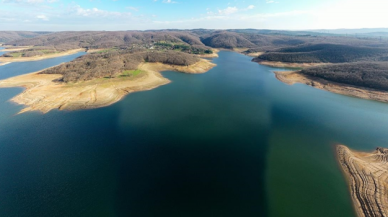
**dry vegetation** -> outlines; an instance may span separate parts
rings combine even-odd
[[[157,62],[174,65],[185,66],[191,65],[201,60],[196,56],[180,52],[174,51],[134,52],[135,53],[124,50],[122,51],[112,50],[110,51],[89,54],[78,58],[68,63],[42,71],[41,74],[60,74],[64,76],[57,81],[70,82],[85,81],[97,78],[109,77],[113,77],[121,73],[126,70],[136,70],[141,62]]]
[[[378,61],[388,56],[388,48],[377,48],[345,45],[331,44],[314,44],[280,49],[274,52],[268,52],[254,59],[258,62],[263,61],[285,62],[288,63],[343,63],[347,62],[368,61]]]
[[[98,50],[98,52],[88,54],[69,63],[47,70],[43,73],[59,74],[63,75],[62,81],[67,82],[86,81],[96,78],[113,77],[125,70],[134,70],[141,62],[159,62],[177,65],[190,65],[198,61],[198,58],[189,54],[212,55],[212,48],[239,49],[248,55],[261,55],[253,60],[271,65],[283,63],[300,65],[304,68],[323,63],[352,63],[352,64],[318,67],[305,69],[302,73],[331,81],[382,90],[387,90],[385,74],[387,68],[385,63],[370,63],[376,61],[380,62],[388,60],[388,42],[375,38],[362,38],[339,36],[327,34],[317,34],[310,32],[296,32],[261,30],[227,30],[223,31],[213,30],[196,29],[183,31],[175,30],[147,31],[125,31],[109,32],[105,31],[93,32],[88,31],[80,32],[58,32],[49,34],[29,33],[22,37],[23,33],[7,32],[0,32],[0,36],[16,34],[13,41],[6,40],[8,45],[23,46],[34,46],[28,50],[11,52],[4,55],[17,58],[40,56],[80,48],[88,50]]]
[[[352,63],[338,64],[308,68],[301,71],[300,73],[310,76],[312,76],[339,83],[351,85],[368,88],[372,88],[378,90],[388,91],[388,62],[361,62],[359,63]]]
[[[10,41],[22,39],[27,38],[33,38],[42,35],[50,33],[48,32],[37,32],[19,31],[0,31],[0,43],[5,43]]]

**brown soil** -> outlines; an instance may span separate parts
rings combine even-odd
[[[359,217],[379,216],[388,216],[388,163],[388,149],[382,148],[377,148],[373,153],[358,152],[351,150],[345,146],[339,145],[336,150],[337,152],[337,157],[341,167],[347,179],[351,195],[356,212]]]

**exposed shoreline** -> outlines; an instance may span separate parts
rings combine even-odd
[[[19,51],[28,49],[34,47],[32,46],[0,46],[5,48],[6,49],[2,49],[1,52],[8,52]]]
[[[13,87],[25,87],[25,91],[11,99],[12,102],[27,106],[19,112],[19,114],[30,111],[37,111],[46,113],[54,109],[65,110],[74,110],[98,108],[108,106],[119,101],[125,96],[130,93],[139,91],[150,90],[170,82],[171,81],[164,77],[159,73],[162,71],[170,70],[193,74],[204,73],[216,66],[208,60],[202,59],[200,61],[190,66],[178,66],[159,63],[143,63],[137,68],[145,72],[137,76],[126,78],[100,78],[89,81],[67,84],[54,82],[54,80],[61,78],[63,75],[53,74],[39,74],[40,71],[5,79],[0,81],[0,88]]]
[[[4,63],[0,62],[0,66],[6,65],[10,63],[12,62],[2,62]]]
[[[356,213],[358,217],[379,216],[388,216],[388,185],[387,181],[388,175],[388,149],[382,148],[378,148],[372,153],[358,152],[351,150],[345,146],[339,144],[336,149],[337,159],[347,180],[351,196]]]
[[[260,63],[259,64],[273,67],[284,68],[303,68],[316,66],[329,65],[329,63],[289,63],[283,62],[265,61],[253,61],[258,63]]]
[[[219,49],[212,48],[214,49],[212,49],[213,53],[211,54],[203,54],[195,55],[202,58],[217,58],[220,56],[218,55]]]
[[[81,48],[79,49],[77,49],[69,50],[65,52],[58,53],[45,55],[43,56],[25,57],[0,57],[0,62],[22,62],[35,61],[47,59],[59,57],[70,55],[80,52],[85,51],[85,49]]]
[[[308,85],[319,89],[324,90],[343,95],[355,97],[383,102],[388,102],[388,92],[380,91],[372,89],[358,87],[325,80],[320,78],[304,75],[295,71],[274,71],[277,79],[287,84],[292,85],[296,83],[300,83]]]

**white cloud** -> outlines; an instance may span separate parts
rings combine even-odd
[[[76,3],[68,4],[48,4],[59,0],[0,0],[0,30],[50,30],[54,31],[65,30],[121,30],[136,29],[140,30],[151,29],[180,28],[184,29],[201,28],[227,29],[234,28],[279,29],[313,29],[356,28],[388,28],[388,14],[386,10],[388,6],[388,0],[368,0],[368,4],[363,0],[342,0],[322,2],[318,5],[303,10],[278,10],[273,13],[260,13],[255,5],[247,5],[243,7],[234,6],[232,2],[228,7],[217,10],[212,10],[204,7],[204,14],[191,18],[170,20],[166,19],[164,11],[153,11],[147,15],[133,15],[130,10],[136,11],[137,8],[128,7],[126,12],[104,10],[100,7],[92,8],[84,8]],[[174,0],[158,0],[157,3],[174,3]],[[1,6],[11,3],[13,11]],[[147,8],[141,8],[145,13]],[[268,2],[277,0],[265,0]]]
[[[177,3],[177,2],[170,0],[163,0],[163,3]],[[158,0],[153,0],[156,1]]]
[[[134,7],[130,6],[128,7],[127,8],[127,9],[135,11],[139,11],[139,8]]]
[[[46,15],[37,15],[36,18],[46,21],[50,20],[49,19]]]
[[[218,13],[221,15],[229,15],[237,12],[238,10],[238,8],[236,7],[227,7],[227,8],[222,10],[218,10]]]
[[[82,16],[85,17],[130,17],[131,15],[132,14],[128,12],[124,13],[120,12],[110,11],[101,10],[97,8],[87,9],[80,7],[82,6],[76,5],[71,9],[71,10],[76,13],[76,15]]]
[[[229,15],[234,14],[238,12],[246,11],[254,9],[255,7],[254,5],[250,5],[246,8],[242,9],[240,9],[236,7],[228,7],[224,9],[218,10],[218,15]],[[207,14],[210,15],[214,15],[214,13],[210,11],[206,10],[208,11]]]

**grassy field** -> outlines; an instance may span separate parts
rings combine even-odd
[[[101,50],[95,53],[105,53],[116,50],[118,49],[114,48],[109,48],[111,49],[107,49]]]
[[[136,70],[127,70],[123,71],[122,75],[119,76],[121,77],[134,77],[144,72],[144,71],[138,69]]]

